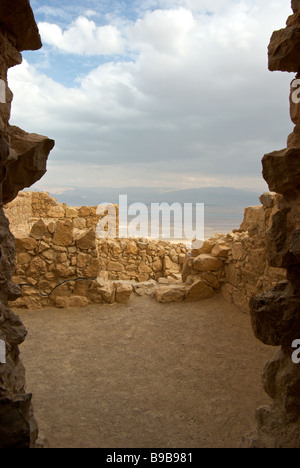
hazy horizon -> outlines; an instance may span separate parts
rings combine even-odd
[[[205,238],[209,238],[213,236],[217,233],[226,234],[230,232],[234,229],[239,229],[244,216],[244,211],[246,207],[260,204],[259,197],[262,193],[258,192],[226,188],[222,187],[208,187],[200,189],[198,188],[186,190],[155,189],[147,187],[127,187],[125,188],[93,188],[83,191],[70,190],[57,194],[49,193],[60,203],[65,203],[70,206],[95,206],[109,203],[118,204],[119,200],[119,195],[127,195],[128,199],[128,206],[137,203],[141,203],[150,208],[152,203],[167,203],[171,205],[174,203],[180,203],[183,207],[185,203],[192,203],[194,208],[196,203],[204,203],[205,217]]]

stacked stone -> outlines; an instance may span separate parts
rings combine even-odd
[[[0,111],[0,286],[0,339],[5,346],[5,357],[0,364],[0,448],[28,448],[34,446],[38,433],[37,426],[33,416],[30,394],[26,393],[25,384],[25,372],[19,357],[19,346],[24,340],[26,336],[26,330],[18,317],[9,308],[8,301],[13,301],[21,295],[21,290],[12,282],[12,276],[15,260],[15,241],[9,229],[9,224],[4,214],[3,204],[11,200],[17,195],[18,191],[33,184],[45,173],[47,157],[54,144],[52,140],[33,134],[28,134],[15,127],[10,127],[9,123],[12,95],[7,83],[7,72],[9,68],[21,63],[22,59],[20,51],[27,49],[35,50],[41,48],[41,41],[31,8],[28,0],[1,0],[0,5],[0,71],[1,87],[4,83],[4,92],[1,96]]]
[[[295,84],[293,80],[291,90],[291,117],[296,126],[293,132],[289,137],[286,149],[265,155],[263,159],[263,174],[271,190],[280,194],[279,209],[273,217],[267,240],[267,253],[270,266],[277,268],[285,268],[287,272],[287,281],[281,283],[269,293],[262,294],[251,301],[251,314],[253,329],[257,338],[268,345],[281,347],[272,361],[265,366],[263,377],[264,389],[274,401],[272,406],[259,408],[256,413],[258,427],[256,432],[250,439],[251,447],[284,448],[300,448],[300,364],[294,363],[292,358],[294,351],[293,342],[300,339],[300,137],[300,108],[295,97]],[[300,0],[292,0],[292,6],[294,13],[287,21],[287,27],[273,34],[269,48],[269,70],[296,72],[299,79],[300,65]]]
[[[286,279],[286,273],[284,269],[276,268],[271,267],[266,259],[266,234],[269,228],[271,218],[278,209],[277,205],[278,197],[275,193],[265,193],[260,198],[262,205],[258,206],[249,207],[245,209],[245,215],[239,231],[228,235],[226,240],[230,248],[229,254],[225,266],[225,277],[222,289],[222,294],[226,301],[234,304],[240,309],[245,312],[249,312],[249,303],[252,298],[258,294],[272,289],[277,283]]]
[[[278,211],[278,201],[281,197],[273,193],[263,194],[260,198],[262,205],[246,208],[244,220],[239,230],[226,235],[218,234],[201,245],[188,251],[186,245],[142,238],[100,238],[96,235],[98,222],[107,214],[97,214],[97,207],[68,207],[43,192],[20,192],[19,196],[12,202],[5,206],[5,212],[10,222],[11,229],[16,238],[17,254],[14,281],[19,284],[31,284],[22,288],[23,296],[12,305],[16,307],[29,307],[40,308],[50,306],[66,307],[84,306],[90,303],[120,302],[120,294],[116,294],[116,288],[134,289],[140,295],[144,293],[155,295],[159,302],[199,301],[210,297],[221,290],[226,301],[234,304],[243,311],[249,312],[249,300],[258,293],[271,288],[286,277],[285,270],[269,266],[265,256],[266,233],[273,215]],[[101,287],[94,281],[75,281],[77,277],[99,278]],[[41,296],[40,291],[51,295],[47,297]],[[115,210],[118,215],[118,206]]]
[[[157,281],[161,278],[166,278],[171,282],[177,279],[181,279],[182,266],[187,252],[187,247],[183,244],[174,245],[169,242],[157,240],[153,241],[143,238],[133,238],[129,239],[123,238],[117,239],[105,239],[99,240],[98,244],[100,255],[101,269],[108,272],[109,280],[131,280],[139,282],[146,282],[153,279]]]

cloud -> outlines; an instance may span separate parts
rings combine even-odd
[[[85,16],[89,18],[94,16],[98,16],[100,14],[97,11],[90,9],[86,10],[85,9],[84,16]]]
[[[41,21],[38,25],[43,42],[49,45],[56,47],[59,51],[71,54],[96,55],[103,55],[120,54],[123,50],[123,41],[120,32],[115,26],[111,25],[97,26],[95,22],[83,16],[79,16],[64,32],[59,25]]]
[[[142,48],[147,47],[171,54],[184,53],[187,43],[188,35],[196,25],[192,12],[182,8],[169,10],[156,10],[152,12],[146,12],[144,19],[138,19],[134,25],[128,32],[132,47]]]
[[[267,69],[267,46],[274,27],[284,26],[283,18],[289,14],[288,7],[284,13],[281,1],[273,0],[271,11],[268,4],[259,0],[214,2],[214,10],[209,16],[206,10],[211,4],[205,1],[178,0],[170,6],[167,1],[151,2],[155,10],[147,9],[135,20],[119,21],[120,27],[116,28],[115,23],[100,26],[86,18],[80,17],[64,30],[56,24],[45,23],[41,28],[43,40],[55,47],[56,52],[64,52],[78,74],[76,83],[62,84],[47,75],[25,60],[22,65],[10,70],[9,82],[15,96],[12,113],[12,122],[26,129],[48,135],[56,140],[56,147],[49,160],[49,172],[42,182],[57,187],[83,187],[89,184],[107,186],[164,186],[188,188],[211,185],[254,188],[265,185],[261,177],[261,159],[264,153],[285,146],[287,134],[293,130],[288,113],[289,74],[270,74]],[[108,61],[95,59],[93,69],[82,75],[82,54],[98,54],[115,49],[107,31],[116,31],[117,41],[115,56],[111,56]]]

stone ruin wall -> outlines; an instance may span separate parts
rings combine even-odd
[[[5,85],[5,99],[1,98],[0,109],[0,286],[0,339],[5,343],[6,357],[6,362],[0,363],[0,448],[25,448],[34,447],[38,434],[38,429],[33,414],[31,399],[32,395],[26,392],[25,379],[25,370],[19,358],[19,346],[25,339],[27,333],[19,318],[10,310],[9,303],[21,297],[21,289],[11,280],[15,264],[16,248],[15,241],[9,229],[9,224],[3,210],[3,204],[10,202],[16,197],[19,191],[31,186],[43,176],[46,171],[46,164],[48,156],[54,145],[54,141],[42,136],[27,133],[19,128],[10,126],[9,122],[13,95],[8,86],[7,77],[8,69],[22,63],[22,50],[38,50],[42,45],[37,26],[28,0],[1,0],[0,5],[0,78]]]
[[[219,235],[206,241],[201,248],[188,251],[184,244],[175,245],[168,242],[143,239],[99,239],[96,233],[96,227],[101,217],[97,214],[97,207],[69,207],[56,201],[46,193],[32,192],[21,192],[17,198],[5,207],[5,211],[17,240],[17,261],[14,274],[14,280],[17,284],[30,285],[22,287],[23,296],[13,303],[14,307],[32,307],[39,308],[49,306],[63,307],[82,306],[94,303],[128,302],[132,293],[154,295],[160,303],[204,300],[221,291],[224,298],[245,312],[249,312],[249,301],[255,294],[271,288],[286,277],[285,270],[269,267],[265,253],[266,235],[273,213],[277,211],[279,197],[274,194],[264,194],[261,198],[262,205],[245,209],[245,217],[240,230],[224,235]]]
[[[287,148],[265,155],[263,159],[263,175],[271,190],[280,195],[278,209],[271,218],[271,225],[268,231],[266,243],[267,258],[271,267],[287,269],[287,280],[276,286],[272,291],[264,293],[252,299],[250,305],[252,325],[256,337],[267,345],[280,347],[273,360],[267,363],[263,372],[263,385],[266,392],[273,400],[273,405],[258,408],[256,412],[257,429],[245,440],[249,447],[262,448],[300,448],[300,365],[292,360],[295,351],[294,340],[300,340],[300,104],[292,98],[297,87],[298,98],[299,85],[292,80],[290,98],[290,115],[295,127],[287,142]],[[269,46],[269,70],[297,73],[296,78],[300,79],[300,0],[292,0],[293,14],[287,20],[287,27],[273,33]]]

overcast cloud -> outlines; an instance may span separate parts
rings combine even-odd
[[[287,136],[292,130],[288,107],[289,84],[293,77],[289,74],[272,73],[267,70],[267,47],[273,30],[284,27],[286,17],[291,13],[289,0],[276,0],[265,2],[258,0],[205,0],[85,1],[36,1],[31,1],[45,47],[40,52],[24,53],[24,64],[9,71],[9,80],[14,96],[11,122],[27,130],[46,135],[56,140],[56,146],[49,160],[48,173],[36,187],[44,190],[61,192],[66,188],[133,186],[183,188],[218,186],[266,190],[261,176],[261,160],[264,153],[285,147]]]

